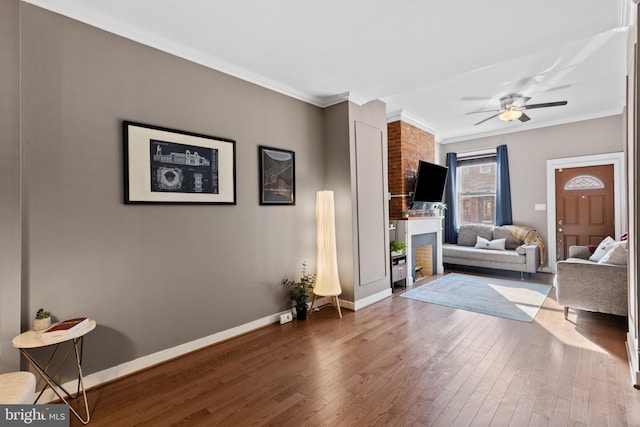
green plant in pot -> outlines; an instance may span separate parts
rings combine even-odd
[[[447,209],[447,205],[443,203],[439,203],[439,204],[434,205],[434,209],[437,211],[439,216],[443,216],[444,215],[444,211]]]
[[[394,240],[390,240],[390,249],[392,256],[396,256],[401,255],[403,251],[406,247],[406,243],[404,242],[399,242]]]
[[[33,321],[33,330],[37,331],[41,331],[49,328],[51,324],[51,320],[50,313],[42,308],[40,308],[37,312],[35,317]]]
[[[315,283],[316,275],[308,272],[306,263],[303,262],[301,272],[302,270],[302,275],[298,281],[292,281],[288,279],[284,279],[282,283],[289,288],[291,301],[295,302],[296,316],[298,320],[305,320],[307,312],[307,302]]]

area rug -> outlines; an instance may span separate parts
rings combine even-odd
[[[498,279],[467,274],[450,273],[443,277],[400,295],[403,297],[500,317],[521,321],[532,322],[538,312],[550,290],[552,286],[517,280]]]

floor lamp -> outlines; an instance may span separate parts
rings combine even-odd
[[[335,229],[334,192],[325,190],[317,192],[316,203],[317,247],[317,272],[315,285],[313,289],[314,294],[309,313],[311,314],[316,297],[330,296],[339,313],[340,319],[342,316],[338,296],[342,293],[338,275],[336,246]]]

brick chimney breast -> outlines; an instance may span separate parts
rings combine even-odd
[[[414,179],[419,160],[435,163],[435,140],[433,135],[408,123],[402,121],[388,122],[388,174],[389,190],[392,195],[408,194],[413,191]],[[402,219],[401,211],[410,207],[408,197],[393,197],[390,202],[389,209],[389,216],[391,220]]]

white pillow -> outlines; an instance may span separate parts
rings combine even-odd
[[[483,249],[496,250],[500,250],[505,251],[506,238],[496,239],[490,241],[479,236],[477,238],[475,248]]]
[[[626,265],[628,265],[628,260],[627,251],[622,244],[621,246],[617,244],[612,246],[608,252],[597,262],[600,264]]]
[[[607,253],[609,249],[608,246],[613,243],[615,243],[615,241],[612,237],[608,236],[607,236],[598,246],[594,252],[590,257],[589,260],[592,261],[598,262]]]

